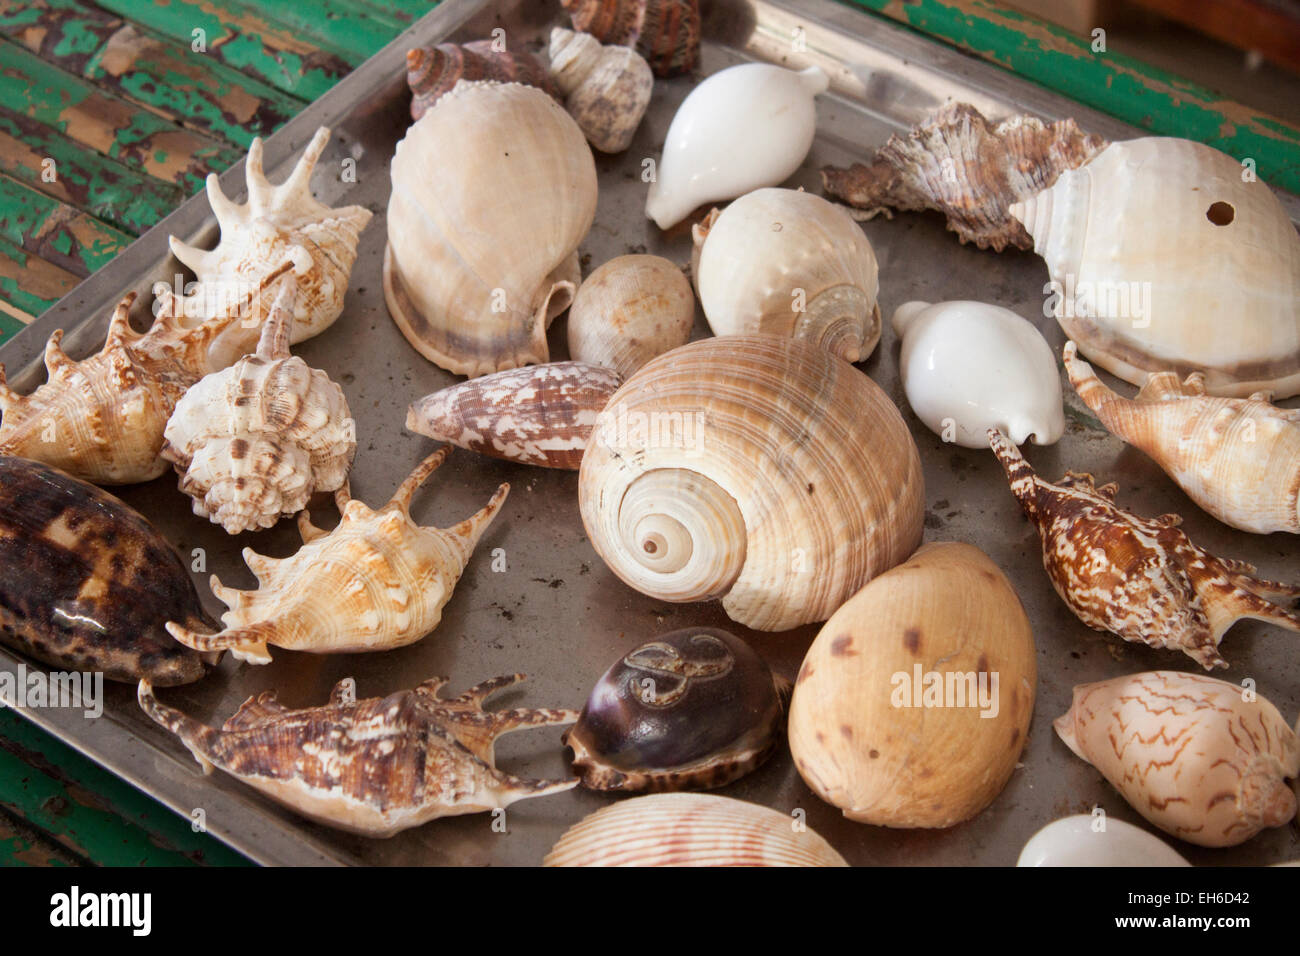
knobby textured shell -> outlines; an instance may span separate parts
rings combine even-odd
[[[795,867],[842,867],[848,865],[826,840],[791,816],[759,805],[714,795],[677,793],[635,797],[597,811],[570,828],[544,858],[544,867],[676,866]]]
[[[644,59],[632,49],[618,45],[603,46],[595,37],[557,27],[552,30],[550,41],[550,75],[565,97],[565,105],[594,149],[607,153],[618,153],[627,149],[650,103],[654,79],[651,69]]]
[[[1045,569],[1059,595],[1082,622],[1097,630],[1113,632],[1128,641],[1183,651],[1207,669],[1229,666],[1217,649],[1225,632],[1241,618],[1254,618],[1300,633],[1300,613],[1289,609],[1300,597],[1300,587],[1254,578],[1255,568],[1245,562],[1218,558],[1192,543],[1179,526],[1181,518],[1173,513],[1146,520],[1114,505],[1117,485],[1095,486],[1092,475],[1069,472],[1054,485],[1040,478],[1005,437],[991,429],[988,436],[1022,508],[1040,535]]]
[[[223,315],[265,283],[270,273],[289,262],[300,288],[290,340],[293,344],[317,335],[340,316],[360,236],[373,214],[359,205],[332,208],[316,200],[310,188],[311,175],[329,140],[330,129],[319,127],[286,181],[275,187],[264,176],[262,140],[254,138],[245,165],[248,198],[246,204],[233,203],[224,193],[214,172],[206,180],[208,200],[221,228],[220,242],[208,252],[171,237],[172,254],[197,275],[197,287],[175,304],[187,328]],[[229,326],[213,346],[212,370],[223,368],[254,349],[259,339],[258,324],[243,322]]]
[[[1012,116],[993,125],[970,104],[956,102],[947,104],[905,136],[893,135],[868,165],[856,164],[848,168],[825,167],[821,173],[827,193],[861,210],[863,219],[894,210],[942,212],[962,242],[1000,251],[1009,245],[1022,249],[1033,248],[1033,240],[1008,209],[1013,203],[1029,198],[1052,184],[1061,172],[1082,165],[1107,145],[1103,138],[1082,133],[1071,118],[1049,124],[1030,116]]]
[[[410,519],[410,500],[420,485],[444,460],[451,447],[445,446],[419,464],[386,505],[375,512],[340,488],[335,495],[343,520],[329,533],[313,526],[306,510],[297,519],[304,545],[292,556],[277,560],[244,548],[243,558],[258,580],[257,590],[243,591],[223,586],[216,574],[211,577],[212,592],[230,608],[222,617],[225,629],[214,635],[201,635],[175,621],[167,624],[168,631],[183,644],[201,650],[229,649],[237,659],[256,664],[270,663],[268,644],[313,653],[342,653],[390,649],[415,643],[435,628],[477,542],[504,502],[509,486],[502,484],[484,509],[448,530],[420,526]]]
[[[1209,393],[1242,397],[1265,390],[1283,399],[1300,393],[1300,237],[1282,205],[1266,184],[1246,177],[1238,160],[1203,144],[1181,139],[1152,137],[1111,144],[1085,165],[1062,174],[1051,187],[1012,206],[1011,213],[1023,223],[1052,276],[1056,319],[1086,358],[1125,380],[1140,386],[1151,372],[1171,371],[1183,376],[1200,370]]]
[[[715,334],[768,333],[807,340],[852,363],[867,359],[879,340],[881,328],[878,267],[873,248],[860,227],[846,212],[820,197],[800,191],[767,187],[744,195],[721,211],[716,209],[693,229],[695,281],[706,317]]]
[[[388,310],[411,344],[427,358],[454,373],[475,376],[548,360],[546,330],[551,320],[568,306],[581,279],[577,248],[593,222],[597,191],[594,159],[580,129],[560,105],[539,90],[517,84],[463,81],[416,122],[398,145],[392,164],[392,192],[388,210],[388,245],[383,269]]]
[[[577,293],[567,319],[569,353],[574,359],[615,369],[625,379],[656,356],[688,343],[694,321],[695,299],[688,280],[674,263],[654,255],[624,255],[606,262],[588,276]]]
[[[1208,396],[1203,374],[1191,373],[1182,384],[1174,372],[1153,373],[1133,400],[1123,398],[1105,386],[1087,363],[1077,358],[1075,343],[1068,342],[1063,357],[1071,381],[1080,397],[1111,433],[1146,452],[1199,506],[1218,519],[1241,530],[1264,534],[1277,531],[1300,532],[1300,411],[1280,408],[1270,403],[1267,393],[1255,393],[1245,399]]]
[[[342,391],[323,371],[311,369],[302,359],[290,356],[288,340],[297,286],[285,284],[264,326],[258,352],[197,382],[179,401],[166,427],[162,454],[180,474],[180,489],[193,499],[193,512],[223,526],[228,533],[273,526],[281,516],[302,511],[315,491],[335,491],[345,484],[356,446],[355,426]]]
[[[1094,765],[1139,813],[1158,828],[1189,843],[1210,847],[1235,846],[1267,828],[1286,825],[1296,817],[1297,798],[1285,780],[1300,774],[1300,739],[1271,703],[1235,684],[1201,675],[1157,670],[1074,687],[1072,708],[1055,722],[1057,733],[1076,755]]]
[[[829,619],[810,648],[796,680],[789,721],[790,748],[800,775],[821,798],[843,810],[845,816],[858,822],[895,827],[949,827],[971,818],[987,807],[1007,785],[1026,742],[1036,690],[1035,646],[1030,624],[1017,595],[999,568],[980,549],[960,543],[932,543],[858,592]]]
[[[482,704],[491,694],[524,680],[522,673],[488,680],[451,699],[438,696],[447,679],[439,676],[383,698],[355,700],[355,685],[348,679],[335,686],[327,705],[291,710],[278,702],[274,689],[248,699],[218,732],[157,700],[148,681],[141,681],[137,694],[141,707],[152,719],[178,736],[207,774],[217,767],[292,810],[325,825],[371,837],[387,837],[437,818],[504,808],[519,800],[572,789],[577,780],[536,780],[517,777],[494,768],[494,740],[503,734],[526,728],[572,723],[574,711],[545,709],[482,710]]]
[[[57,669],[102,673],[106,679],[133,683],[144,677],[162,686],[190,683],[204,676],[201,656],[175,642],[162,627],[170,617],[195,630],[215,631],[215,624],[204,612],[187,567],[166,540],[143,516],[110,494],[41,463],[7,455],[0,457],[0,642]]]
[[[487,456],[547,467],[577,470],[598,416],[621,383],[621,377],[609,369],[580,362],[559,362],[499,372],[445,388],[416,401],[408,408],[407,429]]]
[[[1077,814],[1054,821],[1041,829],[1027,841],[1017,861],[1017,867],[1188,867],[1190,863],[1163,841],[1144,830],[1122,820],[1085,814]]]
[[[664,354],[643,367],[614,394],[589,442],[579,475],[579,503],[591,543],[613,572],[629,585],[662,601],[685,602],[719,599],[732,619],[758,630],[784,630],[826,618],[870,579],[905,559],[921,542],[924,493],[918,453],[898,410],[870,379],[825,350],[803,342],[767,335],[705,339]]]
[[[460,80],[514,82],[536,87],[558,99],[558,92],[545,67],[528,52],[496,49],[494,40],[481,40],[463,44],[443,43],[435,46],[409,49],[407,55],[407,80],[413,95],[410,111],[413,120],[417,120],[444,94],[451,91]]]
[[[638,53],[648,61],[657,76],[668,77],[691,71],[698,62],[701,25],[699,0],[561,0],[562,6],[570,13],[575,31],[590,33],[603,43],[635,46]]]

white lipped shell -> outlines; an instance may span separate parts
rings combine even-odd
[[[700,83],[680,106],[668,130],[657,174],[650,186],[645,213],[662,229],[669,229],[702,204],[731,199],[762,187],[779,185],[799,167],[811,147],[816,130],[814,97],[829,87],[827,75],[816,66],[797,72],[764,63],[749,63],[728,67]]]
[[[968,448],[986,448],[988,428],[998,428],[1019,445],[1032,438],[1035,444],[1050,445],[1059,440],[1065,431],[1061,384],[1051,347],[1031,323],[1008,309],[978,301],[952,301],[940,303],[907,302],[897,308],[890,323],[901,339],[900,372],[905,394],[914,413],[931,430],[946,440]]]
[[[604,46],[592,35],[555,27],[550,36],[550,76],[565,97],[565,104],[593,148],[605,153],[618,153],[627,149],[649,105],[653,89],[654,77],[649,65],[635,50],[624,46]]]
[[[818,344],[851,363],[866,359],[878,343],[881,331],[878,266],[872,246],[859,226],[845,211],[822,198],[798,189],[760,188],[741,197],[720,212],[716,210],[693,228],[695,281],[707,320],[716,335],[762,332],[802,339]]]
[[[1080,168],[1062,172],[1054,185],[1030,199],[1010,206],[1011,214],[1025,225],[1053,280],[1054,307],[1061,326],[1088,359],[1128,382],[1140,385],[1151,372],[1173,371],[1181,376],[1201,371],[1209,393],[1242,397],[1265,390],[1284,398],[1300,393],[1300,237],[1275,195],[1262,181],[1245,181],[1239,161],[1210,147],[1187,140],[1151,137],[1111,144]]]
[[[695,299],[689,283],[676,264],[654,255],[625,255],[606,262],[588,276],[577,293],[567,319],[568,345],[572,359],[613,369],[625,379],[657,355],[688,343],[694,321]]]
[[[1017,862],[1017,867],[1187,867],[1192,864],[1161,840],[1144,830],[1125,821],[1080,814],[1056,820],[1039,830],[1024,846]]]
[[[581,280],[577,249],[594,219],[597,191],[594,159],[580,129],[559,104],[540,90],[518,84],[462,81],[428,110],[399,143],[392,164],[392,192],[388,210],[388,243],[384,267],[385,296],[390,313],[408,340],[425,357],[454,373],[475,376],[548,360],[546,330],[551,320],[568,306]]]
[[[637,371],[612,397],[589,440],[580,469],[578,502],[592,546],[624,583],[666,602],[693,602],[720,598],[729,617],[754,629],[778,631],[825,619],[869,580],[905,559],[921,541],[924,493],[918,452],[897,408],[871,380],[844,361],[811,344],[766,334],[704,339],[664,354]]]
[[[667,867],[671,866],[812,867],[844,867],[848,865],[826,840],[809,828],[797,826],[794,817],[759,805],[716,795],[685,793],[669,793],[632,798],[594,812],[569,829],[544,858],[544,867]]]

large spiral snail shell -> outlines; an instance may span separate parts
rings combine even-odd
[[[923,481],[917,449],[896,407],[869,378],[818,346],[768,334],[702,340],[673,350],[647,364],[615,393],[592,434],[580,469],[579,496],[582,517],[595,550],[625,583],[662,601],[689,602],[720,598],[730,618],[755,629],[777,631],[825,619],[870,579],[904,560],[921,543],[923,512]]]

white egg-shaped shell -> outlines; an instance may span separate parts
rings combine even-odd
[[[668,130],[656,176],[649,189],[645,214],[663,230],[672,227],[701,204],[735,198],[755,189],[780,184],[796,170],[811,148],[816,128],[814,97],[828,88],[829,79],[818,66],[796,72],[765,63],[747,63],[724,69],[700,83],[681,104]]]
[[[1186,867],[1192,865],[1163,841],[1144,830],[1125,821],[1109,818],[1104,819],[1104,829],[1096,829],[1097,822],[1092,815],[1080,814],[1059,819],[1042,828],[1027,841],[1017,862],[1017,867]]]
[[[904,390],[913,411],[933,432],[966,448],[986,448],[988,428],[998,428],[1020,445],[1031,438],[1037,444],[1054,444],[1064,433],[1062,389],[1053,351],[1033,324],[1008,309],[977,301],[959,300],[939,303],[907,302],[896,310],[890,323],[902,340],[900,366]]]

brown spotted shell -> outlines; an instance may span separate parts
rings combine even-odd
[[[407,80],[413,95],[410,111],[412,119],[418,120],[442,95],[448,92],[460,81],[492,80],[502,82],[514,82],[536,87],[559,100],[559,94],[546,69],[535,57],[526,52],[500,49],[496,40],[480,40],[464,44],[444,43],[433,46],[410,49],[407,54]]]
[[[563,6],[570,14],[574,30],[591,34],[602,43],[634,46],[636,50],[650,65],[656,76],[667,77],[691,71],[698,63],[701,26],[699,0],[561,0]]]

